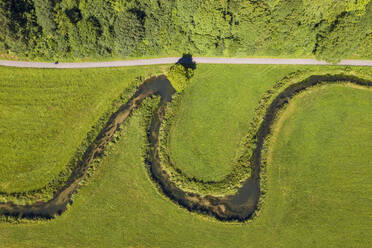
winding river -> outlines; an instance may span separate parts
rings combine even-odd
[[[244,221],[252,217],[256,210],[262,193],[260,189],[260,176],[263,144],[266,138],[271,132],[272,126],[281,108],[286,105],[291,98],[310,87],[323,83],[329,83],[348,82],[359,85],[371,87],[372,82],[353,76],[339,74],[337,75],[314,75],[300,82],[291,85],[284,89],[272,102],[267,109],[265,116],[256,134],[256,146],[250,159],[252,170],[251,178],[247,179],[234,195],[227,195],[222,197],[208,196],[203,196],[196,193],[185,192],[179,188],[169,179],[169,175],[162,169],[158,148],[159,144],[158,140],[160,125],[166,113],[166,105],[170,102],[175,91],[168,80],[164,75],[147,79],[127,103],[120,107],[118,111],[114,113],[98,136],[85,152],[83,157],[71,174],[65,186],[57,191],[52,199],[46,202],[39,202],[29,205],[17,205],[11,202],[0,203],[0,215],[12,216],[20,218],[52,218],[63,213],[67,209],[67,205],[72,203],[71,196],[76,192],[85,176],[89,167],[94,159],[102,153],[122,123],[126,121],[134,109],[138,107],[145,98],[154,95],[160,96],[161,100],[151,122],[148,138],[152,149],[149,149],[150,176],[157,182],[164,194],[175,202],[191,211],[201,212],[215,217],[220,220],[233,220]]]

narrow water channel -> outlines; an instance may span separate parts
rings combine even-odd
[[[168,80],[164,75],[150,78],[144,82],[130,100],[111,116],[108,122],[92,144],[88,148],[78,165],[73,171],[65,186],[58,191],[50,201],[37,203],[30,205],[17,205],[13,203],[0,203],[0,215],[13,216],[23,218],[52,218],[63,213],[71,201],[71,196],[78,188],[81,181],[85,176],[88,168],[95,158],[101,154],[123,122],[127,120],[133,110],[138,107],[145,98],[154,95],[159,95],[161,99],[156,112],[152,119],[148,137],[152,149],[149,149],[149,160],[151,177],[158,183],[163,193],[175,202],[191,211],[201,212],[215,217],[221,220],[233,220],[244,221],[250,218],[257,209],[261,194],[260,187],[261,154],[265,139],[269,134],[280,109],[287,104],[290,99],[303,90],[321,83],[330,83],[347,82],[364,86],[372,86],[372,82],[352,76],[347,76],[341,75],[330,75],[312,76],[300,82],[289,86],[276,97],[267,109],[265,116],[256,135],[256,147],[251,157],[252,173],[250,178],[246,180],[236,194],[221,197],[203,196],[196,193],[185,192],[179,188],[169,179],[169,175],[162,169],[158,151],[159,142],[158,138],[160,126],[166,112],[166,104],[170,102],[175,91]]]

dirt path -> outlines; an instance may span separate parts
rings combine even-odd
[[[99,62],[64,63],[57,63],[59,64],[44,62],[32,62],[16,61],[0,60],[0,66],[20,67],[29,68],[57,68],[61,69],[66,68],[88,68],[111,67],[119,67],[136,66],[145,65],[168,64],[174,64],[182,58],[174,57],[168,57],[166,58],[144,59],[130,60]],[[203,64],[271,64],[294,65],[331,65],[331,64],[313,59],[289,59],[267,58],[235,58],[201,57],[194,57],[193,59],[196,63]],[[364,66],[372,66],[372,60],[343,60],[336,65]]]

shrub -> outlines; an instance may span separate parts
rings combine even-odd
[[[180,64],[176,64],[172,66],[167,74],[167,76],[172,85],[177,92],[179,92],[183,91],[187,84],[187,80],[188,81],[192,74],[192,69],[185,69],[185,67]]]

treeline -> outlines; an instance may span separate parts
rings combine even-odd
[[[38,57],[47,59],[120,56],[124,58],[154,55],[159,56],[187,53],[202,55],[231,56],[297,56],[316,55],[317,58],[335,62],[340,59],[356,55],[363,58],[372,58],[372,3],[368,0],[205,0],[23,0],[0,0],[0,53],[4,54],[8,53],[33,58]]]

